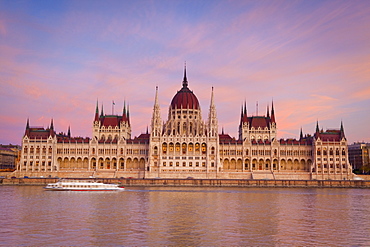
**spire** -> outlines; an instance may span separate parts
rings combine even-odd
[[[320,132],[319,127],[318,121],[317,119],[316,131],[314,131],[318,134]]]
[[[303,139],[303,133],[302,128],[301,126],[300,135],[300,140]]]
[[[149,134],[148,127],[148,125],[146,129],[146,134]]]
[[[124,117],[126,114],[126,102],[124,101],[123,114]]]
[[[51,119],[50,129],[53,130],[54,130],[53,119]]]
[[[102,103],[101,113],[101,117],[103,117],[104,116],[103,105]]]
[[[127,106],[127,115],[126,113],[127,117],[127,119],[129,126],[130,124],[129,111],[129,103]]]
[[[245,99],[244,106],[244,115],[247,116],[247,106],[246,101]]]
[[[274,109],[273,100],[272,102],[271,117],[271,122],[275,123],[275,118]]]
[[[155,106],[158,105],[158,86],[156,86],[155,100]]]
[[[343,122],[341,121],[340,133],[340,137],[341,139],[345,138],[344,130],[343,126]]]
[[[154,102],[152,118],[151,123],[151,133],[150,137],[152,138],[156,137],[156,138],[160,136],[162,132],[162,122],[160,114],[160,108],[158,100],[158,86],[156,86],[155,98],[155,102]],[[148,131],[148,127],[147,129],[147,133],[149,133]]]
[[[266,114],[267,118],[270,118],[269,107],[269,105],[267,105],[267,116]]]
[[[214,88],[212,85],[211,98],[211,106],[214,106]]]
[[[68,128],[68,133],[67,134],[69,138],[71,137],[70,126]]]
[[[210,137],[217,137],[218,133],[218,124],[216,108],[214,102],[214,88],[212,87],[211,95],[211,99],[209,111],[208,120],[208,132]]]
[[[27,120],[25,132],[25,136],[27,136],[29,132],[29,118],[27,118]]]
[[[184,69],[184,73],[183,84],[183,88],[187,88],[188,86],[188,84],[186,72],[186,63],[185,61]]]
[[[243,117],[244,107],[243,109],[243,105],[242,103],[241,112],[241,121]]]

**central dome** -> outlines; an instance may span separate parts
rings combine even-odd
[[[181,109],[195,109],[199,110],[200,109],[199,104],[199,102],[197,98],[194,94],[188,87],[188,83],[186,75],[186,68],[185,66],[184,75],[183,86],[181,90],[176,93],[171,102],[171,108],[174,109],[174,108]]]

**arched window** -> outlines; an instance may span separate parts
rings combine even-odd
[[[191,142],[188,146],[188,150],[189,152],[193,152],[193,145]]]
[[[175,148],[176,152],[179,153],[180,151],[180,143],[176,143]]]
[[[325,147],[323,150],[323,155],[327,155],[327,151]]]
[[[342,155],[346,155],[345,149],[343,147],[342,150]]]
[[[162,145],[162,150],[163,154],[166,154],[167,152],[167,145],[168,144],[164,143]]]
[[[154,148],[154,155],[157,155],[158,153],[158,147],[156,145]]]
[[[321,155],[321,149],[319,147],[317,150],[317,155]]]
[[[202,143],[202,154],[205,154],[207,150],[206,144],[204,143]]]

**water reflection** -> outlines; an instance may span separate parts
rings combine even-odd
[[[227,246],[231,245],[238,246],[277,246],[306,246],[369,245],[367,238],[370,228],[370,191],[358,189],[307,189],[245,188],[130,188],[123,192],[71,192],[45,191],[39,186],[1,186],[0,191],[0,243],[10,246],[18,245],[113,246]]]

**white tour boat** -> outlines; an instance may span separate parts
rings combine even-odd
[[[125,187],[122,187],[117,184],[108,184],[91,180],[78,180],[66,179],[62,179],[55,183],[51,183],[44,187],[45,190],[60,191],[123,191]]]

